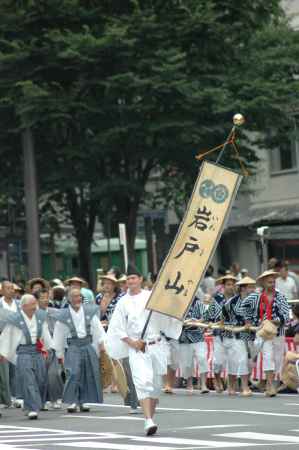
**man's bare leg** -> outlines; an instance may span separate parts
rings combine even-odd
[[[224,389],[223,386],[223,384],[221,378],[221,374],[219,373],[215,373],[214,376],[215,388],[217,393],[222,393]]]
[[[207,387],[207,373],[202,373],[201,375],[200,373],[201,387],[201,393],[208,393],[209,391],[209,389]]]
[[[236,383],[237,379],[236,375],[228,375],[228,394],[231,395],[235,395],[236,393]]]
[[[172,393],[173,392],[172,390],[175,384],[175,379],[176,371],[171,368],[168,366],[167,370],[167,374],[164,379],[165,379],[165,385],[164,392],[168,393]]]
[[[151,404],[152,399],[148,398],[145,399],[141,400],[140,401],[140,402],[144,415],[145,418],[148,419],[152,418],[152,402]]]
[[[151,397],[150,401],[151,399],[151,418],[153,418],[155,413],[158,402],[158,399],[152,399]]]
[[[274,371],[267,371],[265,372],[266,378],[266,393],[265,391],[266,396],[272,397],[276,396],[276,390],[274,386],[274,381],[275,375]]]
[[[249,387],[249,375],[242,375],[241,377],[242,391],[242,395],[245,396],[251,396],[252,394],[252,392]]]

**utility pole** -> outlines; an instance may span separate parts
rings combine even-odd
[[[28,270],[29,278],[41,276],[41,265],[40,242],[39,217],[38,212],[38,206],[37,185],[35,160],[34,143],[32,132],[30,128],[26,128],[22,134],[22,139],[24,162],[24,179],[25,201],[26,222],[27,242],[28,266]]]

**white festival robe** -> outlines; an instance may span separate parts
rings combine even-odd
[[[157,342],[146,346],[145,353],[138,352],[130,347],[122,340],[127,337],[136,340],[140,339],[146,321],[150,312],[145,309],[150,293],[149,291],[143,290],[136,295],[125,294],[118,302],[109,324],[106,347],[109,354],[113,359],[121,359],[129,356],[130,364],[134,383],[139,401],[148,398],[158,398],[161,386],[162,376],[167,373],[167,346],[163,337],[161,340],[161,332],[172,339],[178,339],[182,330],[182,323],[176,319],[161,314],[153,311],[144,338],[145,343]]]

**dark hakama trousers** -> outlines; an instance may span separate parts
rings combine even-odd
[[[16,397],[16,391],[17,393],[16,384],[16,368],[14,364],[10,363],[9,364],[9,380],[11,396]]]
[[[47,394],[47,400],[51,402],[55,402],[62,398],[63,388],[63,383],[61,373],[61,367],[59,363],[54,350],[49,350],[48,355],[46,362],[47,373],[48,377]]]
[[[99,364],[98,357],[94,348],[91,344],[91,340],[90,336],[85,338],[71,338],[67,340],[68,346],[66,353],[65,360],[66,382],[64,387],[63,398],[64,403],[72,404],[75,403],[81,405],[84,403],[103,403],[103,396],[100,378]]]
[[[10,406],[11,402],[11,395],[9,383],[9,363],[7,362],[2,362],[4,363],[0,363],[0,404],[5,404],[6,406]]]
[[[38,412],[43,406],[46,400],[47,384],[47,373],[45,360],[42,355],[42,353],[37,350],[35,345],[20,345],[17,350],[17,361],[16,366],[18,386],[18,395],[24,400],[24,410]]]

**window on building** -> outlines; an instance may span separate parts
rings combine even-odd
[[[271,150],[271,157],[270,161],[271,167],[271,171],[272,173],[290,170],[297,169],[297,149],[298,141],[294,138],[282,142],[280,146]]]

